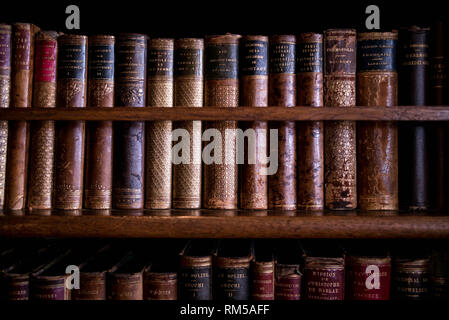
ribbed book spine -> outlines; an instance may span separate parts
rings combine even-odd
[[[31,123],[30,167],[28,197],[28,207],[30,210],[37,209],[50,209],[52,205],[53,175],[53,168],[55,141],[55,126],[54,121],[36,121]],[[56,102],[57,41],[58,34],[55,32],[40,32],[36,35],[35,46],[35,55],[33,101],[33,108],[56,108]]]
[[[61,121],[56,123],[55,179],[54,186],[54,207],[58,209],[69,210],[77,210],[82,208],[84,153],[85,121]],[[58,61],[57,84],[57,108],[86,108],[87,51],[87,37],[80,35],[63,35],[58,38]]]
[[[286,122],[270,122],[269,125],[270,130],[278,130],[278,167],[276,173],[268,176],[268,209],[292,210],[296,210],[297,200],[296,167],[296,124],[292,121]],[[293,35],[276,35],[269,38],[269,106],[295,107],[296,103],[296,68],[295,64],[296,50],[296,37]],[[270,140],[269,148],[271,153],[271,142]]]
[[[357,134],[358,178],[359,206],[361,210],[398,210],[398,137],[397,124],[393,122],[375,122],[365,121],[358,123]],[[397,85],[398,81],[396,69],[396,54],[397,32],[372,32],[368,33],[359,33],[358,38],[357,93],[357,106],[383,107],[396,106],[398,101],[398,90]]]
[[[393,260],[392,281],[392,297],[399,300],[421,300],[428,299],[430,296],[429,288],[430,284],[430,260],[427,258],[412,258],[408,259],[404,258],[397,258]]]
[[[305,296],[307,300],[344,300],[345,294],[345,265],[344,258],[312,257],[307,257],[305,261],[305,269],[304,273],[305,277],[305,285],[306,289]]]
[[[146,173],[145,208],[156,209],[167,209],[171,207],[172,156],[171,152],[172,142],[172,121],[152,121],[147,123],[146,142],[146,154],[147,158],[145,167]],[[151,107],[173,107],[173,73],[174,51],[174,39],[152,39],[149,41],[148,54],[148,94],[147,105]]]
[[[298,161],[298,208],[306,210],[320,210],[324,208],[324,123],[321,121],[307,121],[298,125]],[[297,51],[297,104],[301,106],[323,107],[323,38],[322,34],[316,33],[304,33],[299,36]]]
[[[357,205],[357,182],[356,177],[357,173],[356,158],[356,121],[328,121],[325,127],[325,206],[330,209],[355,209]],[[334,29],[325,31],[324,38],[324,92],[325,106],[334,107],[353,107],[356,103],[356,31],[351,29]]]
[[[212,256],[187,256],[183,255],[181,259],[179,275],[179,299],[187,301],[212,300]]]
[[[113,123],[110,121],[102,121],[98,122],[91,122],[87,124],[86,155],[86,166],[84,204],[85,208],[92,209],[110,209],[112,205],[112,160],[113,138]],[[113,107],[114,103],[114,51],[115,37],[107,35],[97,35],[89,37],[88,54],[88,92],[87,99],[89,107]]]
[[[144,206],[144,153],[145,123],[141,121],[130,122],[125,122],[115,123],[114,132],[114,162],[113,185],[113,207],[120,209],[142,209]],[[147,36],[139,34],[122,34],[117,37],[116,45],[115,78],[115,96],[116,106],[122,106],[145,107],[146,97]]]
[[[144,273],[144,290],[143,300],[177,300],[177,272],[150,272],[152,271]]]
[[[203,168],[204,172],[203,177],[203,207],[209,209],[237,209],[237,190],[238,182],[236,158],[236,133],[237,125],[236,121],[211,121],[204,123],[203,139],[210,141],[203,149],[203,159],[205,155]],[[239,103],[239,66],[239,43],[240,35],[223,35],[206,37],[205,44],[205,105],[221,107],[237,107]],[[215,147],[212,149],[212,139]]]
[[[181,154],[180,163],[173,161],[173,208],[201,208],[201,143],[202,126],[201,121],[180,121],[173,124],[174,130],[182,130],[181,135],[185,132],[189,136],[180,139],[189,139],[190,143],[188,151],[183,150],[180,152],[188,152],[188,159],[184,159],[183,154]],[[195,107],[203,107],[203,73],[204,43],[203,39],[190,39],[186,38],[176,40],[174,53],[175,57],[174,62],[174,106]],[[174,148],[175,152],[179,149]]]

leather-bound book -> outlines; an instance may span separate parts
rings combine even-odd
[[[328,121],[325,126],[325,204],[328,209],[355,209],[357,205],[356,130],[356,121]],[[356,103],[356,31],[351,29],[331,29],[324,32],[324,102],[326,107],[353,107]]]
[[[203,159],[203,207],[209,209],[237,209],[237,201],[238,171],[236,161],[236,133],[237,125],[236,121],[209,121],[204,123],[204,131],[203,136],[208,142],[203,150],[207,159]],[[219,107],[237,107],[239,103],[239,71],[239,43],[240,35],[227,34],[215,36],[206,36],[205,43],[205,105]],[[211,143],[215,146],[212,150]]]
[[[193,107],[203,107],[203,73],[204,43],[204,39],[187,38],[175,40],[174,59],[174,106]],[[172,204],[173,208],[201,208],[201,155],[202,151],[201,146],[201,121],[179,121],[172,124],[174,130],[185,130],[190,140],[189,158],[178,163],[173,163],[173,187]]]
[[[15,23],[12,28],[13,39],[12,44],[12,51],[11,98],[10,103],[13,108],[27,108],[31,107],[32,99],[32,95],[34,56],[34,43],[35,35],[40,29],[34,25],[26,23]],[[7,158],[6,183],[5,208],[13,210],[20,210],[25,208],[26,202],[28,159],[29,135],[29,122],[25,121],[10,121],[9,125]]]
[[[156,209],[167,209],[171,207],[172,156],[171,152],[172,144],[172,121],[152,121],[147,123],[146,142],[146,154],[145,175],[146,186],[145,193],[145,208]],[[149,39],[148,56],[148,72],[147,105],[151,107],[173,107],[173,74],[174,52],[174,39]]]
[[[54,121],[36,121],[31,123],[30,165],[27,206],[30,210],[37,209],[50,209],[52,205],[53,175],[53,168],[55,141],[55,125]],[[57,42],[58,33],[50,31],[42,31],[36,34],[35,45],[34,79],[33,88],[33,108],[56,108],[56,100]]]
[[[138,256],[134,256],[116,270],[115,270],[107,274],[107,300],[143,300],[143,278],[144,270],[148,267],[144,261]]]
[[[269,125],[270,130],[278,130],[278,165],[277,172],[268,176],[268,209],[295,210],[297,202],[296,165],[296,124],[292,121],[286,122],[270,122]],[[294,35],[274,35],[269,38],[269,106],[292,107],[296,106],[296,76],[295,72],[296,38]]]
[[[419,300],[428,299],[430,295],[430,259],[427,257],[412,257],[410,258],[400,256],[393,258],[392,269],[392,297],[396,299],[407,300]]]
[[[160,261],[155,261],[144,271],[143,290],[143,300],[177,300],[178,294],[178,281],[177,266],[175,262],[168,260],[164,261],[158,260]]]
[[[120,209],[142,209],[144,206],[144,153],[145,123],[141,121],[127,122],[116,122],[114,126],[113,207]],[[144,107],[146,102],[146,82],[147,36],[140,34],[121,34],[116,37],[115,64],[115,106],[121,106]]]
[[[87,123],[86,142],[86,163],[84,207],[88,209],[110,209],[112,205],[112,161],[113,139],[113,123],[110,121],[100,121]],[[114,51],[115,37],[108,35],[95,35],[89,37],[88,48],[88,76],[87,99],[88,107],[113,107],[114,103]]]
[[[253,254],[254,259],[252,260],[251,267],[251,296],[252,300],[274,300],[275,296],[275,264],[273,252],[269,242],[261,240],[257,240],[254,245]]]
[[[302,295],[302,288],[303,276],[302,269],[303,261],[302,252],[302,248],[298,248],[295,241],[290,240],[284,241],[276,243],[275,272],[275,300],[300,300]]]
[[[429,205],[428,147],[427,140],[428,129],[423,122],[407,122],[399,124],[399,196],[400,206],[412,210],[418,210],[427,209]],[[399,104],[405,106],[423,106],[428,104],[429,100],[429,78],[428,35],[429,31],[427,28],[411,27],[402,29],[399,31],[398,54],[398,76]]]
[[[83,191],[84,155],[85,121],[58,121],[56,124],[56,134],[54,186],[54,206],[57,209],[70,210],[77,210],[82,208]],[[58,39],[57,98],[57,108],[82,108],[86,107],[86,99],[87,59],[87,37],[80,35],[61,35]]]
[[[266,156],[267,154],[267,131],[268,127],[266,121],[255,121],[253,122],[243,122],[239,123],[240,128],[245,132],[249,132],[248,139],[244,139],[242,145],[244,152],[244,160],[241,166],[240,177],[240,207],[243,209],[268,209],[267,189],[268,185]],[[268,103],[268,36],[249,35],[242,38],[240,42],[240,106],[262,107],[266,107]]]
[[[432,249],[431,264],[431,272],[430,279],[431,295],[432,299],[445,300],[449,300],[449,253],[447,250],[447,242],[445,243],[443,242],[436,247]]]
[[[298,148],[297,152],[298,156],[298,209],[311,210],[320,210],[324,208],[324,123],[321,121],[307,121],[300,124],[297,129],[298,135]],[[323,38],[322,34],[316,33],[304,33],[299,36],[297,51],[297,104],[300,106],[323,107]]]
[[[357,140],[359,209],[364,210],[398,210],[398,140],[397,123],[386,121],[373,122],[369,121],[358,122],[357,133]],[[396,106],[398,102],[398,79],[396,69],[396,59],[397,32],[374,32],[358,33],[357,95],[357,106],[382,107]]]
[[[12,45],[12,35],[11,37],[12,30],[11,26],[6,24],[0,24],[0,108],[8,108],[10,105],[11,79],[11,67]],[[7,152],[8,130],[8,121],[0,121],[0,210],[2,210],[5,203],[5,188],[6,166]]]

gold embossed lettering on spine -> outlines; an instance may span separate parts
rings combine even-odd
[[[28,196],[28,207],[30,210],[35,209],[50,209],[52,205],[53,171],[54,150],[55,136],[55,126],[54,121],[36,121],[31,123],[30,167],[30,174]],[[35,46],[35,59],[33,101],[33,108],[56,108],[56,70],[57,48],[57,40],[58,34],[55,32],[40,32],[36,35]]]
[[[207,139],[205,149],[215,138],[222,141],[215,141],[216,149],[205,153],[217,162],[204,163],[203,186],[203,207],[210,209],[237,209],[237,176],[236,153],[236,132],[237,126],[236,121],[211,121],[204,124],[204,130],[213,129],[208,131],[212,137]],[[238,68],[239,35],[227,34],[223,35],[206,37],[205,48],[205,105],[220,107],[237,107],[239,103]]]
[[[152,121],[147,123],[146,150],[147,159],[145,168],[146,174],[145,207],[153,209],[165,209],[170,208],[171,204],[172,154],[171,156],[172,138],[172,121]],[[174,39],[152,39],[149,41],[148,58],[148,88],[147,105],[151,107],[173,107],[173,71]]]
[[[174,105],[188,107],[203,107],[203,71],[204,43],[203,39],[186,39],[175,40],[174,79]],[[190,143],[189,157],[190,163],[185,163],[173,164],[173,208],[201,208],[201,121],[180,121],[173,124],[174,129],[186,130],[189,135]]]
[[[56,125],[55,175],[54,190],[54,207],[58,209],[69,210],[76,210],[82,208],[84,153],[85,121],[58,121]],[[57,108],[82,108],[86,107],[86,97],[87,37],[80,35],[63,35],[58,38],[58,62],[57,85]]]
[[[6,24],[0,24],[0,108],[8,108],[10,101],[11,77],[11,26]],[[8,121],[0,121],[0,211],[4,205],[5,189],[6,161],[7,157]]]
[[[298,208],[308,210],[321,210],[324,206],[324,123],[321,121],[309,121],[301,123],[298,128]],[[321,34],[315,33],[302,33],[299,38],[297,50],[297,93],[298,95],[297,104],[301,106],[322,107],[323,105],[323,38]]]
[[[398,134],[396,122],[376,122],[364,121],[358,123],[357,133],[358,179],[359,205],[361,210],[398,210]],[[362,106],[372,106],[385,107],[397,105],[398,100],[397,81],[397,74],[395,66],[395,57],[397,37],[397,32],[372,32],[368,33],[359,33],[358,42],[357,105]]]
[[[354,209],[357,205],[356,164],[356,123],[352,121],[328,121],[325,126],[325,204],[328,209]],[[334,29],[325,31],[324,38],[324,57],[325,69],[324,86],[325,106],[332,107],[353,107],[356,103],[356,31],[351,29]]]

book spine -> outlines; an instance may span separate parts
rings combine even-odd
[[[344,300],[344,294],[345,264],[343,258],[307,257],[305,264],[305,275],[306,299],[311,300]]]
[[[191,301],[200,300],[212,300],[212,256],[199,257],[183,256],[181,258],[181,268],[179,274],[179,294],[180,300]]]
[[[143,271],[138,273],[124,274],[116,274],[112,273],[108,275],[107,282],[107,300],[143,300]]]
[[[421,300],[429,298],[430,274],[430,263],[429,259],[398,259],[393,260],[392,283],[392,294],[393,298],[403,300]]]
[[[300,265],[276,264],[275,269],[275,300],[301,300],[302,276],[300,270]]]
[[[324,208],[324,125],[322,121],[309,121],[301,123],[298,127],[298,208],[308,210],[320,210]],[[297,92],[298,96],[297,101],[298,105],[303,106],[323,107],[323,38],[322,34],[316,33],[302,33],[299,38],[297,52]]]
[[[346,298],[352,300],[390,300],[391,261],[390,257],[371,258],[367,257],[349,256],[347,264],[347,274],[346,285],[347,293]]]
[[[214,284],[215,282],[214,299],[221,300],[249,300],[250,296],[250,259],[245,257],[241,258],[217,257]]]
[[[252,300],[274,300],[274,265],[274,261],[260,262],[254,261],[252,267],[252,287],[251,285],[252,293]]]
[[[146,144],[146,156],[147,154],[146,170],[145,208],[154,209],[168,209],[171,205],[172,158],[171,150],[172,144],[172,121],[151,121],[147,123]],[[173,107],[173,73],[174,51],[174,39],[151,39],[149,43],[148,54],[148,96],[147,105],[151,107]]]
[[[52,205],[53,175],[53,166],[55,142],[55,126],[54,121],[35,121],[31,125],[30,166],[30,175],[28,190],[28,207],[30,210],[37,209],[50,209]],[[36,34],[35,47],[35,55],[33,101],[33,108],[56,108],[56,86],[57,40],[58,34],[55,32],[40,32]]]
[[[61,121],[56,123],[55,179],[54,186],[54,207],[58,209],[69,210],[77,210],[82,208],[83,177],[84,161],[84,151],[85,121]],[[79,35],[62,35],[58,39],[57,96],[57,104],[58,108],[86,108],[87,49],[87,37]]]
[[[29,141],[29,122],[25,121],[12,121],[9,123],[7,165],[6,176],[6,187],[5,204],[6,208],[13,210],[21,210],[25,208],[26,201]],[[18,23],[13,25],[13,39],[12,79],[11,106],[17,108],[31,108],[32,92],[34,45],[34,37],[39,28],[31,24]]]
[[[11,81],[11,65],[12,35],[11,37],[12,30],[11,26],[6,24],[0,24],[0,108],[8,108],[10,103]],[[3,209],[5,202],[5,188],[6,166],[7,151],[8,131],[8,121],[0,121],[0,209]]]
[[[91,122],[87,124],[86,155],[86,178],[84,200],[85,208],[90,209],[110,209],[112,205],[112,163],[113,125],[112,121],[100,121],[98,122]],[[97,35],[89,37],[88,50],[89,61],[88,62],[88,92],[87,99],[89,107],[113,107],[114,103],[114,51],[115,37],[106,35]]]
[[[412,210],[419,210],[429,208],[428,179],[428,170],[429,172],[427,136],[428,130],[424,124],[419,122],[411,122],[400,124],[399,131],[399,200],[402,207]],[[400,63],[398,69],[399,83],[399,105],[410,105],[425,106],[428,102],[429,63],[428,50],[428,30],[414,27],[400,31],[398,53]]]
[[[292,121],[285,122],[270,122],[269,125],[270,130],[278,130],[278,168],[276,173],[268,176],[268,209],[292,210],[296,210],[297,200],[296,169],[296,124]],[[296,48],[296,37],[292,35],[278,35],[269,37],[269,106],[295,107],[296,103],[296,70],[295,66]],[[271,143],[269,147],[271,153]]]
[[[71,294],[71,300],[106,300],[106,276],[105,272],[91,273],[80,271],[80,289],[72,289]]]
[[[143,300],[177,300],[177,274],[172,272],[162,273],[150,272],[145,276],[144,283],[144,293]]]
[[[393,122],[377,122],[366,121],[358,123],[357,133],[358,178],[359,206],[361,210],[398,210],[398,139],[397,124]],[[398,79],[396,69],[396,54],[397,32],[371,32],[367,33],[359,33],[358,40],[357,105],[362,106],[388,107],[397,105],[398,93]]]
[[[114,140],[113,207],[120,209],[142,209],[144,205],[144,153],[145,123],[141,121],[127,122],[115,123],[114,132]],[[117,37],[116,48],[115,76],[116,86],[115,96],[116,106],[123,106],[144,107],[146,102],[146,80],[147,36],[139,34],[122,34]]]
[[[5,300],[28,300],[30,297],[30,280],[28,274],[24,275],[16,275],[2,274],[2,281],[3,289],[2,289]]]
[[[203,107],[203,71],[204,43],[203,39],[179,39],[175,41],[174,78],[174,106],[195,107]],[[201,207],[201,141],[202,126],[201,121],[182,121],[173,123],[174,130],[182,129],[186,131],[190,140],[189,161],[178,163],[173,162],[173,208],[190,208],[192,209]]]
[[[204,163],[203,168],[204,172],[203,177],[203,207],[209,209],[237,209],[237,186],[238,180],[236,158],[236,133],[237,125],[236,121],[209,121],[204,123],[204,134],[209,140],[214,140],[213,150],[209,144],[204,147],[203,154],[212,159],[203,159]],[[206,37],[205,44],[205,106],[237,107],[239,103],[238,67],[239,59],[239,35],[223,35]]]
[[[32,278],[30,300],[71,300],[71,290],[66,287],[66,283],[67,275],[61,276],[38,276]]]
[[[244,122],[240,123],[240,127],[245,133],[249,132],[248,139],[244,139],[239,146],[239,151],[243,146],[244,154],[244,160],[241,167],[240,206],[243,209],[268,209],[267,190],[268,192],[267,165],[265,160],[267,153],[267,131],[268,127],[266,121],[255,121],[253,122]],[[240,103],[242,106],[265,107],[268,105],[268,37],[251,35],[243,37],[240,42]]]
[[[357,205],[356,154],[356,121],[329,121],[325,127],[325,204],[328,209],[355,209]],[[355,30],[345,29],[338,30],[327,30],[324,35],[324,59],[325,63],[324,90],[325,106],[334,107],[353,107],[356,103],[356,34]]]

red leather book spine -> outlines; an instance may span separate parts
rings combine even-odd
[[[275,300],[301,300],[302,280],[302,275],[300,271],[300,264],[276,264],[275,271]]]
[[[252,300],[274,300],[274,261],[266,261],[260,262],[254,261],[252,267]]]
[[[305,263],[305,275],[306,299],[311,300],[344,300],[345,288],[344,286],[345,282],[345,264],[343,258],[310,257],[307,257]]]

